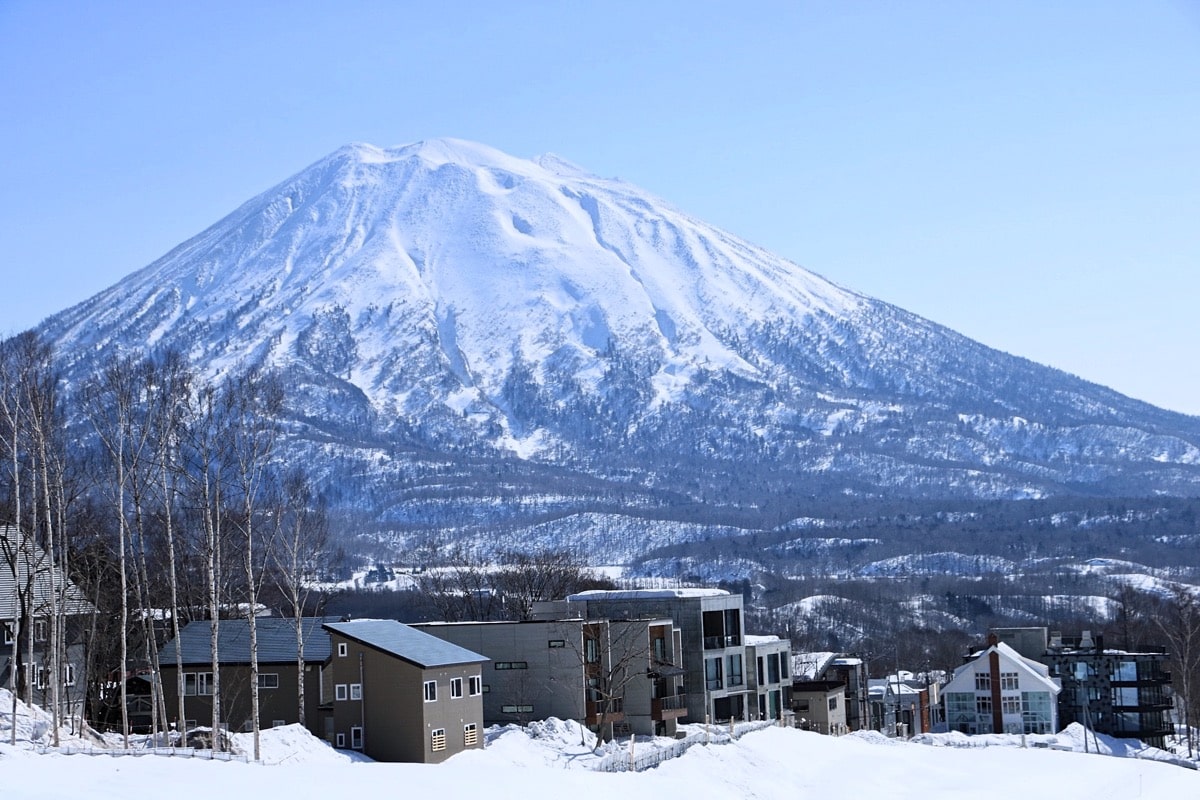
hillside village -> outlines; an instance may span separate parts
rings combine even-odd
[[[687,738],[702,729],[706,736],[731,735],[744,724],[790,727],[834,737],[869,732],[899,741],[933,735],[1045,737],[1070,727],[1087,732],[1099,752],[1100,736],[1183,763],[1197,758],[1194,737],[1174,721],[1182,709],[1163,646],[1117,649],[1089,632],[1074,638],[1037,627],[996,629],[952,671],[908,671],[872,676],[866,659],[849,653],[793,652],[791,641],[771,631],[749,632],[742,594],[703,588],[592,589],[532,603],[526,619],[407,623],[392,619],[253,616],[191,621],[171,637],[169,626],[156,626],[163,640],[138,658],[144,666],[98,684],[110,704],[121,698],[120,713],[96,720],[87,713],[98,706],[80,690],[88,674],[120,675],[89,657],[80,634],[95,608],[34,549],[34,569],[19,582],[0,580],[7,596],[29,591],[46,601],[55,591],[65,598],[58,623],[37,612],[23,625],[16,605],[2,606],[6,650],[1,677],[13,700],[50,710],[53,730],[106,730],[125,746],[134,738],[228,752],[235,733],[251,735],[250,759],[259,761],[262,732],[297,725],[335,750],[354,752],[377,761],[436,763],[485,746],[487,730],[565,720],[596,743]],[[51,625],[62,629],[57,660],[48,644]]]

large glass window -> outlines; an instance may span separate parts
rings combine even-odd
[[[780,680],[780,658],[778,653],[771,653],[767,655],[768,678],[768,683],[778,683]]]
[[[744,684],[743,667],[743,659],[741,654],[732,654],[727,657],[727,674],[729,686],[740,686]]]
[[[1137,665],[1135,661],[1122,661],[1117,664],[1111,680],[1126,682],[1132,682],[1138,680],[1137,671]]]
[[[706,688],[710,690],[721,689],[723,685],[722,678],[722,670],[721,659],[717,657],[705,659],[705,668]]]

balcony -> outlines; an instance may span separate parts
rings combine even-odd
[[[666,697],[652,699],[651,718],[655,721],[663,721],[681,718],[687,716],[686,695],[675,695]]]
[[[604,723],[617,723],[625,719],[623,698],[614,698],[606,700],[587,701],[585,724],[590,725],[600,725],[602,715]]]

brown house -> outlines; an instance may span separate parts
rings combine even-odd
[[[289,618],[261,617],[256,619],[260,727],[265,728],[299,722],[298,669],[295,621]],[[210,725],[212,718],[212,655],[209,620],[191,622],[181,630],[179,639],[169,641],[160,652],[159,663],[168,717],[177,722],[177,649],[181,653],[183,666],[185,728]],[[217,660],[220,666],[221,705],[223,721],[230,731],[247,730],[251,722],[250,687],[250,648],[248,620],[220,620]],[[321,625],[336,618],[313,617],[301,619],[305,676],[305,724],[317,735],[325,728],[320,719],[320,666],[329,655],[329,639]]]
[[[438,763],[461,751],[483,747],[482,667],[487,657],[392,620],[357,620],[323,625],[330,635],[330,654],[322,673],[322,704],[331,713],[324,736],[336,747],[356,749],[379,761]]]

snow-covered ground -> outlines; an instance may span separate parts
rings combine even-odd
[[[148,756],[134,757],[40,754],[33,747],[49,738],[45,717],[23,708],[17,720],[19,746],[9,747],[9,699],[0,694],[0,780],[5,798],[117,800],[163,791],[180,800],[256,794],[271,797],[373,796],[386,789],[451,797],[523,798],[565,796],[619,796],[624,800],[644,798],[788,798],[886,797],[938,800],[970,796],[975,800],[1021,798],[1139,798],[1200,796],[1200,772],[1137,757],[1106,757],[1050,748],[1081,746],[1082,732],[1069,730],[1054,737],[1031,738],[1022,749],[1019,737],[925,737],[913,742],[897,742],[872,733],[835,738],[775,727],[747,734],[733,743],[691,747],[685,754],[646,772],[610,774],[593,770],[604,754],[593,754],[589,738],[574,723],[551,720],[522,729],[510,726],[489,731],[487,749],[461,754],[438,766],[371,763],[331,749],[295,725],[262,732],[263,764]],[[1135,756],[1100,736],[1099,743],[1116,755]],[[663,742],[638,741],[637,748],[654,748]],[[238,735],[236,746],[249,747],[248,736]],[[610,754],[625,745],[605,747]]]

